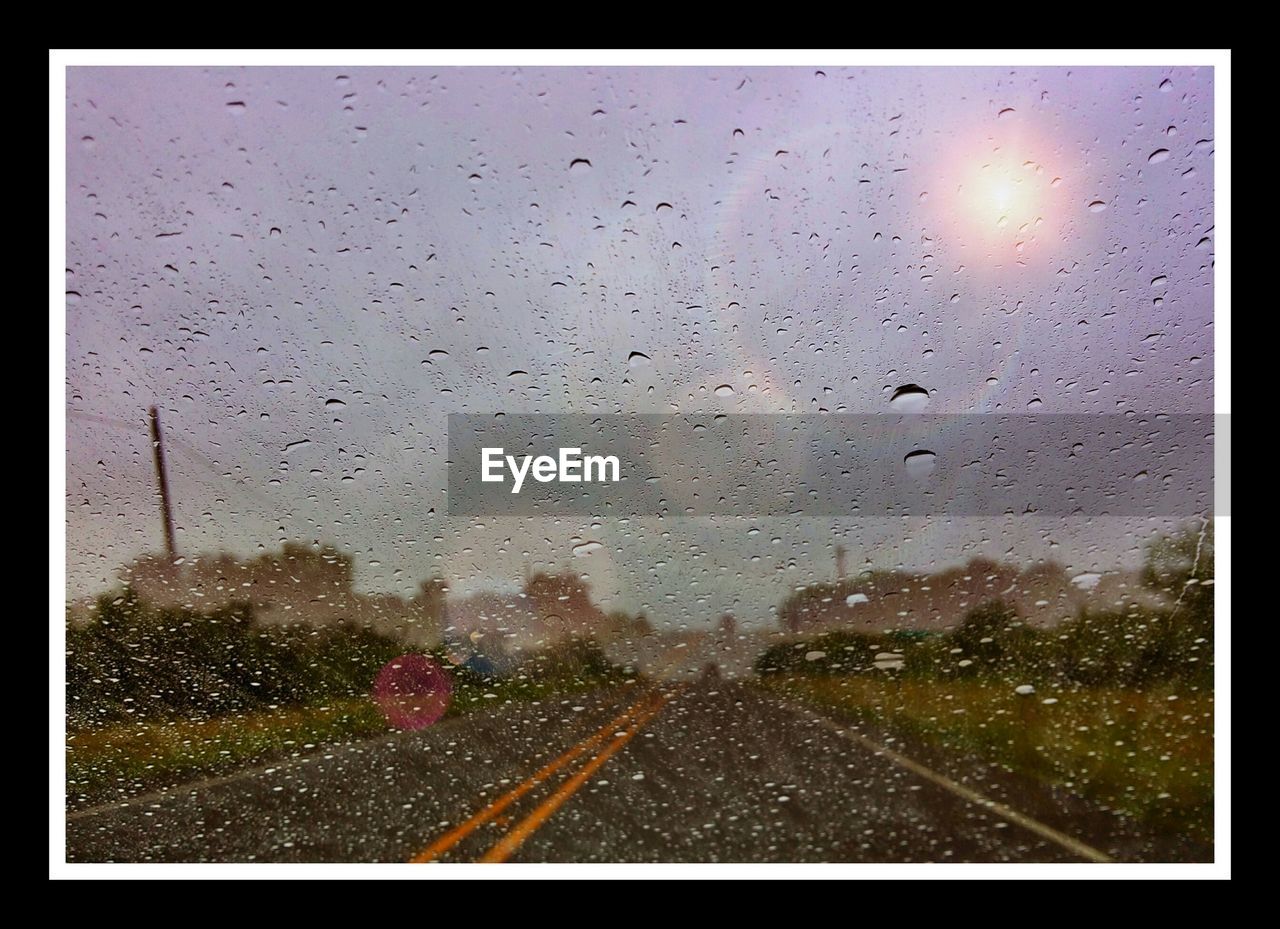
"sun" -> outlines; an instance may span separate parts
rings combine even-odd
[[[1039,266],[1061,252],[1067,230],[1070,168],[1052,146],[1025,133],[999,145],[986,138],[953,140],[928,168],[943,196],[926,198],[942,240],[967,267],[994,271],[1013,263],[1024,267]]]
[[[998,231],[1024,236],[1034,233],[1034,226],[1042,220],[1042,203],[1039,195],[1035,165],[1017,165],[1004,161],[991,160],[979,165],[967,186],[964,208],[981,233],[992,234]]]
[[[1022,116],[941,128],[921,157],[920,186],[930,225],[957,263],[979,272],[1002,273],[1011,266],[1037,269],[1051,265],[1061,255],[1080,218],[1071,212],[1080,195],[1079,161],[1056,132],[1027,113]]]

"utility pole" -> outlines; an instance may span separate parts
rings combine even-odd
[[[152,406],[149,411],[151,435],[155,465],[161,501],[166,551],[169,564],[173,564],[176,560],[177,556],[174,538],[174,530],[167,475],[158,411],[157,407]]]
[[[835,550],[836,568],[836,578],[837,582],[842,581],[846,573],[846,566],[845,561],[846,551],[843,545],[837,545]]]

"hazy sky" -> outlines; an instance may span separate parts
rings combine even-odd
[[[850,567],[950,564],[979,553],[1022,559],[1051,556],[1082,569],[1134,561],[1155,523],[1066,520],[449,520],[443,492],[447,412],[880,412],[897,386],[915,382],[930,391],[929,413],[1212,411],[1212,73],[1210,69],[269,69],[71,68],[68,80],[67,198],[68,596],[100,590],[124,561],[163,545],[145,427],[146,406],[159,404],[167,431],[180,551],[252,551],[288,539],[334,543],[354,553],[361,588],[405,592],[436,571],[463,590],[518,581],[525,565],[584,570],[603,600],[672,623],[704,623],[726,608],[759,622],[789,589],[832,574],[832,544],[848,548]],[[570,554],[584,539],[603,543],[586,559]]]

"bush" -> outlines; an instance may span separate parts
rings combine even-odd
[[[756,673],[764,675],[777,673],[828,674],[840,674],[871,667],[876,652],[890,650],[894,647],[884,635],[875,636],[857,632],[841,630],[827,633],[806,641],[791,643],[782,643],[772,646],[759,656],[755,664]]]
[[[378,669],[404,650],[396,639],[351,624],[321,628],[303,624],[267,626],[257,622],[249,605],[234,605],[205,614],[187,610],[149,608],[128,589],[121,597],[101,597],[94,620],[84,627],[69,627],[67,641],[68,726],[79,728],[142,718],[212,716],[367,694]]]

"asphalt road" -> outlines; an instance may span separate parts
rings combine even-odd
[[[1000,782],[947,777],[935,769],[738,682],[709,681],[661,685],[637,684],[535,705],[511,703],[422,730],[324,750],[288,763],[247,771],[118,805],[80,811],[67,816],[67,860],[148,862],[363,861],[757,862],[1086,861],[1127,852],[1085,819],[1047,825],[1026,811]]]

